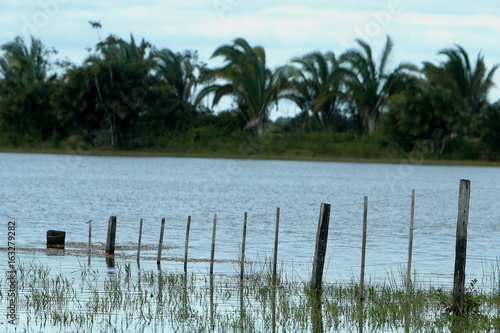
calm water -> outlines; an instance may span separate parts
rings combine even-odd
[[[363,197],[368,195],[369,203],[368,219],[367,274],[374,280],[387,278],[387,272],[397,273],[407,262],[411,189],[416,189],[416,200],[413,267],[423,280],[446,284],[452,283],[453,275],[459,180],[463,178],[471,180],[471,190],[467,267],[468,279],[477,278],[481,281],[500,253],[498,242],[500,234],[500,173],[498,168],[429,166],[394,164],[367,164],[213,159],[97,157],[17,154],[0,154],[0,215],[4,225],[5,245],[7,236],[7,222],[13,220],[17,222],[16,247],[41,248],[45,247],[45,232],[50,229],[66,230],[68,242],[86,242],[88,235],[88,220],[93,219],[93,242],[105,242],[109,216],[117,215],[118,223],[116,240],[118,244],[136,243],[140,218],[144,219],[143,243],[157,244],[161,218],[166,218],[165,243],[178,248],[163,252],[166,257],[183,257],[187,216],[192,215],[189,257],[196,259],[209,259],[213,214],[218,213],[216,259],[238,260],[244,212],[248,212],[247,243],[246,257],[259,263],[272,256],[276,207],[281,208],[280,227],[279,260],[289,278],[306,281],[310,276],[320,204],[326,202],[332,205],[325,277],[326,282],[358,279],[360,269]],[[214,267],[217,274],[235,274],[236,267],[221,264]],[[206,264],[191,264],[197,272],[207,273]],[[64,266],[64,257],[58,263]]]

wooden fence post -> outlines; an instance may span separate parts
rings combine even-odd
[[[362,246],[361,267],[360,288],[359,297],[361,302],[364,300],[364,288],[365,266],[366,250],[367,228],[367,222],[368,202],[368,198],[366,195],[364,198],[364,203],[363,224]]]
[[[414,220],[415,198],[415,190],[412,190],[411,200],[410,223],[409,237],[408,258],[407,270],[406,283],[406,288],[405,297],[407,303],[409,300],[410,289],[411,283],[411,276],[412,254],[413,240]]]
[[[108,233],[106,247],[106,255],[114,255],[115,247],[116,226],[117,219],[115,216],[111,216],[109,220],[108,227]]]
[[[189,236],[191,220],[191,216],[188,216],[187,226],[186,233],[185,249],[184,266],[184,273],[187,273],[188,252]]]
[[[320,216],[318,226],[316,241],[315,257],[314,258],[312,276],[311,286],[312,290],[317,291],[321,291],[322,285],[322,279],[325,257],[327,245],[329,225],[330,209],[330,204],[321,203],[321,207]]]
[[[89,253],[89,257],[91,253],[91,244],[92,232],[92,228],[91,224],[92,220],[91,219],[87,222],[89,225],[89,232],[88,241]]]
[[[91,243],[92,233],[92,229],[91,225],[92,219],[91,219],[87,222],[89,225],[89,231],[88,248],[88,263],[89,267],[91,263],[91,256],[92,252]]]
[[[463,316],[464,310],[465,282],[466,253],[467,245],[467,232],[469,211],[470,191],[470,181],[462,179],[460,182],[457,223],[456,242],[456,252],[454,276],[453,301],[453,311],[455,315]]]
[[[212,235],[211,255],[210,264],[210,276],[213,276],[214,260],[215,247],[216,231],[217,218],[217,214],[214,214],[213,226]]]
[[[245,212],[244,215],[243,235],[242,240],[241,259],[241,268],[240,281],[242,282],[244,277],[244,273],[245,253],[246,236],[247,220],[247,212]]]
[[[143,221],[142,217],[140,220],[140,224],[138,240],[137,260],[138,260],[139,262],[140,258],[141,243],[142,237]]]
[[[273,284],[276,285],[277,279],[277,258],[278,248],[279,228],[280,209],[281,208],[277,207],[276,214],[275,236],[274,250],[273,257],[273,270],[272,274]]]
[[[160,265],[161,261],[161,256],[163,244],[163,240],[165,223],[165,218],[162,218],[161,225],[160,237],[159,242],[158,253],[157,260],[157,264]]]

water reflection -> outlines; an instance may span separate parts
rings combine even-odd
[[[108,269],[108,274],[110,270],[111,269],[112,269],[114,273],[115,263],[115,257],[110,255],[107,255],[106,258],[106,265]]]
[[[240,295],[240,328],[241,332],[245,332],[244,327],[245,310],[244,303],[244,294],[243,296],[244,290],[244,285],[243,280],[240,280],[239,297]]]
[[[276,300],[277,286],[274,282],[273,286],[271,298],[272,316],[272,332],[275,333],[276,331]]]
[[[323,327],[322,304],[322,293],[323,292],[319,291],[318,292],[314,292],[310,295],[311,309],[311,319],[313,331],[315,333],[323,333],[324,331]]]
[[[210,276],[210,324],[212,329],[216,328],[215,327],[214,314],[214,277],[212,273]]]
[[[53,248],[49,248],[45,250],[45,254],[48,256],[64,256],[65,254],[65,250],[64,248],[60,249]]]
[[[359,329],[359,333],[363,333],[364,325],[364,304],[363,300],[360,300],[360,302],[358,306],[358,313]]]

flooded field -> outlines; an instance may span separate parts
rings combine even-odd
[[[477,278],[476,290],[495,290],[499,249],[495,246],[500,235],[500,215],[497,203],[500,195],[500,174],[496,168],[274,161],[64,156],[44,155],[0,154],[1,208],[0,216],[5,225],[5,242],[7,246],[8,222],[15,221],[16,268],[24,270],[24,290],[19,295],[19,305],[27,306],[22,319],[36,332],[41,330],[38,306],[29,299],[35,295],[42,300],[51,293],[35,294],[41,287],[31,280],[37,274],[45,274],[53,279],[62,274],[65,285],[62,298],[72,305],[49,303],[55,310],[45,309],[47,325],[43,332],[67,319],[86,328],[85,332],[112,329],[125,332],[151,331],[151,327],[167,332],[178,326],[185,332],[191,329],[189,317],[200,327],[210,326],[210,289],[214,293],[218,322],[223,322],[216,331],[232,331],[241,324],[240,286],[238,276],[244,212],[248,212],[246,255],[249,282],[244,287],[244,317],[256,325],[269,325],[268,284],[260,285],[267,277],[273,248],[276,207],[281,210],[278,259],[282,280],[294,288],[281,288],[290,295],[284,298],[295,305],[283,303],[277,315],[282,316],[286,306],[303,311],[304,320],[282,318],[281,331],[294,331],[291,321],[305,325],[298,330],[312,330],[313,325],[303,285],[310,280],[320,202],[332,204],[324,280],[326,286],[355,286],[359,281],[362,230],[363,196],[369,199],[366,263],[366,280],[373,286],[389,285],[399,289],[407,258],[411,190],[416,189],[415,226],[413,248],[413,277],[422,286],[452,290],[459,180],[471,179],[471,194],[467,257],[467,282]],[[189,300],[190,307],[174,308],[191,313],[174,313],[158,295],[162,279],[172,281],[171,292],[175,294],[187,290],[187,298],[179,297],[179,302]],[[108,218],[117,215],[116,256],[114,269],[108,268],[102,253],[107,231]],[[45,233],[51,229],[66,231],[67,247],[64,256],[45,253]],[[152,311],[158,323],[146,329],[145,316],[135,307],[148,298],[137,288],[148,285]],[[216,289],[210,288],[209,265],[213,214],[218,215],[214,273]],[[118,302],[119,309],[106,308],[102,303],[113,299],[108,288],[119,288],[132,304]],[[167,219],[160,272],[155,264],[161,218]],[[188,276],[182,274],[187,216],[192,217],[189,245]],[[138,265],[136,256],[140,218],[144,219],[141,259]],[[325,331],[342,331],[326,313],[322,321]],[[92,220],[92,259],[88,264],[88,220]],[[0,267],[5,271],[9,264],[6,245]],[[103,305],[96,313],[110,315],[91,317],[90,307]],[[351,322],[343,331],[359,331],[358,322]],[[353,315],[353,310],[344,312],[338,317]],[[67,312],[67,318],[53,319]]]

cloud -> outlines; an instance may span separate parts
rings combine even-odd
[[[181,51],[185,49],[198,50],[202,61],[207,61],[215,49],[224,44],[229,44],[237,37],[246,38],[251,45],[262,45],[266,50],[269,65],[273,67],[284,64],[293,57],[317,50],[322,52],[331,51],[339,54],[350,48],[357,47],[355,39],[360,38],[368,42],[377,56],[383,46],[386,35],[390,35],[395,43],[393,62],[409,61],[418,64],[425,60],[434,61],[439,50],[459,43],[473,56],[481,50],[490,66],[499,61],[500,47],[496,37],[500,32],[500,8],[495,0],[485,0],[478,3],[462,0],[456,1],[453,5],[427,0],[412,2],[399,0],[344,2],[284,0],[269,1],[217,0],[192,0],[188,1],[152,0],[146,3],[136,0],[124,0],[119,3],[93,0],[82,2],[74,0],[26,0],[10,1],[0,0],[4,2],[0,14],[0,45],[12,40],[14,36],[32,32],[45,44],[59,50],[61,57],[69,57],[78,64],[89,54],[84,49],[95,45],[99,41],[98,32],[91,29],[88,20],[102,21],[101,39],[113,33],[127,40],[132,32],[137,40],[144,38],[157,47]]]

